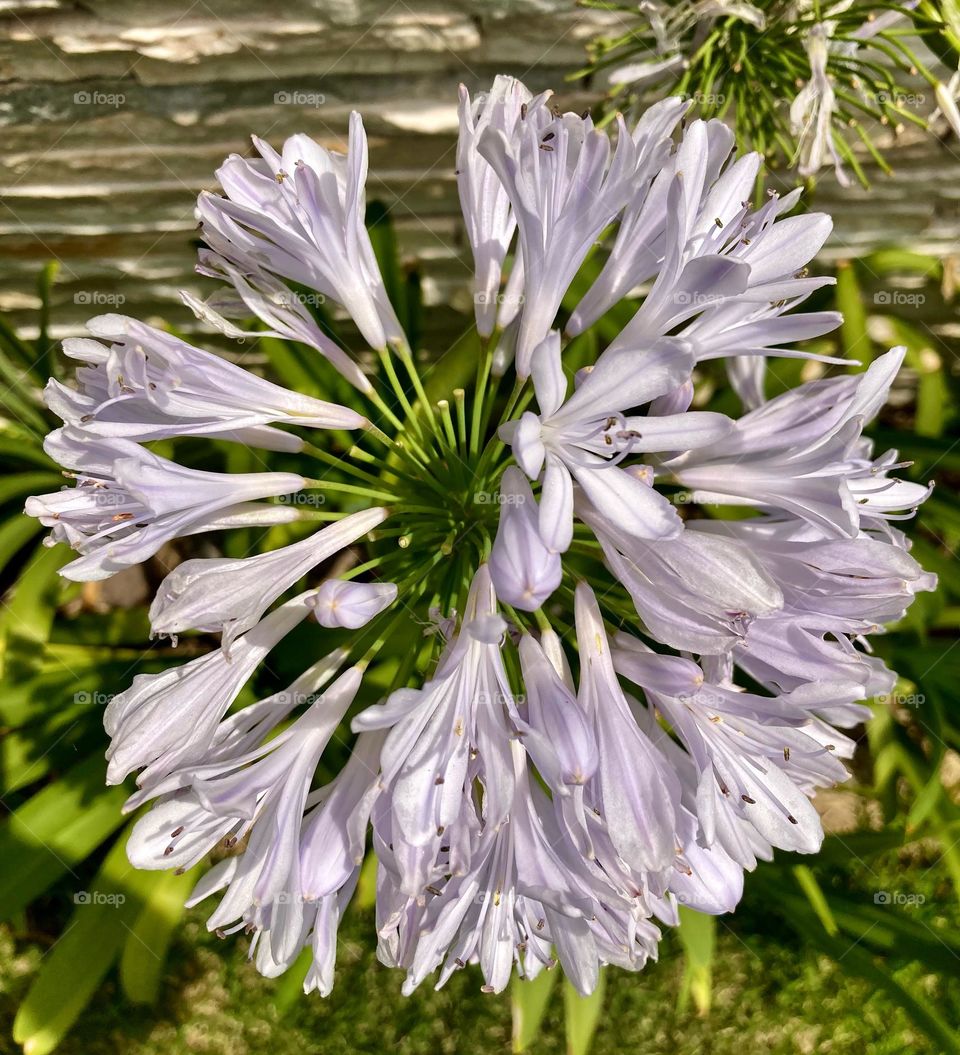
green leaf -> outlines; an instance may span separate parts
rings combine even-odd
[[[918,437],[937,438],[943,433],[948,412],[950,394],[942,357],[934,350],[926,333],[898,319],[889,319],[893,337],[897,344],[905,345],[907,349],[906,364],[917,371],[918,379],[915,414],[915,431]]]
[[[872,362],[874,355],[872,343],[867,330],[867,317],[862,298],[860,286],[854,264],[848,261],[838,263],[836,281],[836,307],[844,315],[841,327],[841,337],[845,356],[860,361],[863,370]]]
[[[418,349],[420,345],[422,326],[421,320],[423,303],[421,277],[418,270],[410,268],[406,274],[404,298],[406,310],[405,316],[401,321],[411,348]]]
[[[512,1036],[513,1051],[517,1053],[524,1052],[537,1037],[560,972],[555,970],[542,970],[533,980],[524,980],[514,975],[511,986]]]
[[[831,911],[827,900],[811,869],[805,865],[798,865],[793,868],[794,876],[807,898],[811,906],[829,935],[836,935],[839,929]]]
[[[850,860],[867,859],[903,846],[904,840],[904,833],[893,826],[880,831],[874,832],[870,831],[850,833],[842,836],[826,835],[817,859],[819,863],[847,864]]]
[[[91,708],[102,708],[110,697],[102,691],[104,686],[115,686],[128,683],[132,665],[142,655],[138,649],[132,653],[84,646],[72,650],[51,643],[47,648],[40,667],[36,674],[18,679],[13,683],[6,681],[0,694],[0,718],[5,726],[18,727],[46,721],[51,713],[70,713],[76,718],[85,718],[91,714]],[[148,673],[164,664],[158,656],[145,666]],[[94,726],[100,727],[101,710],[93,719]]]
[[[941,775],[941,769],[946,752],[946,709],[932,681],[925,693],[921,723],[925,731],[930,734],[932,745],[925,782],[917,791],[916,797],[905,820],[907,833],[913,833],[927,820],[938,813],[938,808],[945,799],[945,791]],[[909,662],[900,665],[902,669],[915,672]],[[922,671],[916,671],[915,676],[923,677]],[[916,776],[922,779],[923,774],[919,771]]]
[[[10,474],[0,479],[0,504],[27,497],[31,495],[60,490],[64,482],[62,476],[50,471],[35,471]]]
[[[4,567],[23,546],[43,529],[43,525],[34,518],[19,514],[15,514],[0,525],[0,570]]]
[[[271,1001],[279,1017],[283,1017],[292,1009],[303,994],[303,985],[313,960],[313,950],[312,945],[308,945],[301,952],[289,969],[276,981],[273,991]]]
[[[0,437],[0,457],[14,461],[26,462],[52,473],[56,471],[56,466],[52,459],[44,452],[37,437],[25,430],[19,430],[19,434],[5,439]],[[8,428],[4,431],[15,431]],[[58,479],[62,484],[62,480],[58,475]]]
[[[712,1003],[712,968],[716,943],[716,920],[714,916],[691,910],[681,906],[679,910],[680,924],[678,931],[685,956],[685,971],[677,1008],[684,1011],[691,996],[699,1015],[706,1015]]]
[[[43,646],[49,638],[61,590],[58,572],[73,554],[64,545],[49,548],[42,547],[33,555],[0,616],[0,671],[5,679],[15,677],[19,680],[38,668],[43,658]]]
[[[308,355],[318,355],[315,351],[297,343],[266,336],[257,336],[257,348],[266,354],[277,380],[290,389],[318,398],[325,396],[318,383],[312,377],[306,361]]]
[[[908,249],[896,247],[885,247],[874,251],[862,258],[863,265],[870,273],[880,277],[909,274],[933,277],[939,275],[943,263],[935,256],[912,251]]]
[[[10,816],[0,829],[0,860],[5,861],[0,877],[0,919],[8,919],[45,891],[60,877],[82,861],[113,832],[119,827],[123,820],[120,810],[128,792],[121,787],[103,787],[105,763],[99,753],[90,757],[36,794]]]
[[[917,960],[930,970],[937,970],[949,973],[954,972],[960,956],[960,934],[953,928],[938,928],[933,930],[922,922],[907,917],[905,913],[889,904],[874,904],[874,899],[884,892],[875,891],[868,903],[850,903],[845,899],[831,898],[831,908],[834,916],[843,931],[866,945],[900,960]]]
[[[934,930],[921,921],[909,918],[904,911],[890,903],[889,891],[873,890],[862,894],[858,900],[831,892],[824,895],[829,903],[829,913],[838,928],[837,940],[851,940],[902,963],[917,961],[930,971],[954,972],[960,956],[960,933],[954,928],[938,927]],[[773,910],[782,917],[804,938],[813,938],[812,932],[827,934],[824,928],[814,924],[815,914],[808,900],[793,893],[785,886],[776,868],[768,868],[754,885],[770,904]]]
[[[114,654],[122,660],[120,653],[133,648],[135,655],[149,651],[165,662],[171,650],[163,647],[150,646],[150,624],[147,610],[143,607],[113,609],[107,612],[97,611],[85,612],[56,624],[50,638],[49,651],[73,665],[84,656],[97,657],[96,662],[104,663],[105,657]]]
[[[895,976],[864,949],[856,944],[851,944],[844,938],[830,936],[818,928],[814,928],[813,942],[822,948],[847,972],[858,976],[878,987],[884,989],[897,1005],[905,1011],[930,1039],[934,1049],[944,1055],[960,1055],[960,1042],[955,1031],[933,1006],[920,995],[921,991],[918,987],[907,988],[898,981]]]
[[[43,435],[49,430],[49,422],[39,405],[39,388],[42,381],[32,374],[34,354],[31,348],[29,365],[23,366],[12,363],[4,351],[0,350],[0,382],[3,386],[3,395],[0,401],[4,415],[12,420],[15,427],[25,430],[30,434],[35,445],[39,448]]]
[[[99,720],[89,721],[86,714],[74,707],[65,706],[51,710],[44,720],[24,730],[13,731],[0,738],[0,771],[3,794],[7,795],[42,779],[63,756],[77,751],[79,743],[95,726],[98,740],[103,740]]]
[[[470,328],[453,344],[447,352],[421,374],[428,398],[432,401],[448,397],[455,388],[464,387],[474,376],[480,355],[479,339],[474,329]]]
[[[603,1009],[605,989],[605,974],[601,969],[596,990],[588,997],[581,996],[570,982],[564,977],[563,986],[567,1055],[587,1055]]]
[[[114,844],[88,890],[76,890],[73,897],[87,900],[79,901],[63,935],[43,960],[38,973],[15,1018],[13,1032],[14,1040],[23,1046],[25,1055],[47,1055],[58,1046],[90,1000],[117,956],[138,906],[124,891],[124,878],[131,868],[126,858],[125,839],[121,838]]]
[[[22,376],[20,387],[26,390],[28,386],[28,375],[33,375],[39,384],[43,383],[36,368],[36,351],[33,345],[20,337],[4,317],[0,314],[0,348],[5,353],[4,358],[9,362],[10,358],[19,365]],[[3,402],[6,403],[9,393],[3,396]]]
[[[960,449],[952,438],[916,436],[899,428],[880,428],[870,428],[870,435],[876,439],[880,448],[896,447],[903,456],[922,462],[923,466],[935,463],[937,471],[942,473],[944,469],[960,469]],[[928,472],[924,466],[922,476]]]
[[[159,873],[151,871],[133,872],[124,887],[128,897],[132,891],[141,891],[143,903],[124,940],[120,963],[120,979],[125,994],[135,1003],[152,1004],[158,998],[168,948],[185,911],[184,903],[202,870],[198,867],[179,875],[173,870]]]
[[[369,910],[374,908],[376,903],[378,862],[375,854],[371,849],[366,855],[358,879],[355,901],[356,906],[362,910]]]

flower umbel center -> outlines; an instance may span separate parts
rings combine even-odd
[[[419,616],[434,608],[444,615],[458,609],[480,564],[488,560],[497,530],[501,500],[500,479],[512,455],[497,434],[499,426],[519,414],[533,395],[518,382],[511,393],[501,391],[499,377],[491,374],[494,342],[484,340],[477,375],[469,389],[457,388],[445,398],[428,398],[429,369],[419,368],[406,345],[383,354],[385,391],[370,393],[376,423],[368,433],[379,442],[374,453],[355,445],[337,465],[350,483],[324,477],[310,481],[317,489],[330,493],[324,504],[340,504],[344,516],[353,509],[356,496],[387,506],[392,516],[382,527],[370,533],[364,560],[346,574],[352,578],[368,572],[380,580],[409,583],[406,612],[387,611],[378,622],[408,619],[414,606]],[[331,455],[311,446],[307,450],[333,467]],[[339,514],[324,513],[324,520]]]

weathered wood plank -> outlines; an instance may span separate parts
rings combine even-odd
[[[152,0],[13,0],[0,6],[0,122],[5,140],[0,175],[0,308],[28,320],[38,264],[53,257],[63,262],[55,316],[59,331],[75,332],[93,311],[112,307],[142,315],[163,315],[188,328],[194,323],[177,298],[177,288],[210,289],[193,274],[195,243],[194,197],[202,189],[215,187],[214,169],[229,152],[246,151],[252,130],[276,142],[296,131],[306,131],[328,145],[343,145],[350,109],[361,108],[370,139],[370,194],[391,206],[404,254],[423,263],[428,301],[435,306],[466,295],[468,269],[453,172],[457,83],[480,88],[501,70],[521,75],[534,88],[555,87],[563,103],[579,109],[592,98],[582,87],[564,84],[564,75],[582,61],[584,41],[617,16],[579,10],[568,0],[288,0],[279,13],[255,0],[174,0],[161,5]],[[954,252],[960,233],[960,192],[955,151],[926,140],[897,150],[895,178],[877,176],[872,192],[842,191],[825,176],[816,203],[834,214],[837,228],[826,252],[837,257],[858,254],[880,242],[903,241],[938,252]],[[450,312],[432,312],[429,326],[456,322]]]

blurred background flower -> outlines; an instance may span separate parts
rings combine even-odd
[[[683,0],[679,4],[645,0],[638,4],[620,4],[602,0],[580,0],[585,7],[622,13],[627,29],[618,23],[616,34],[602,34],[589,45],[590,61],[579,73],[609,84],[605,108],[634,110],[641,99],[675,93],[691,97],[705,116],[730,119],[741,149],[758,149],[774,167],[785,167],[810,180],[829,165],[841,186],[847,187],[853,177],[869,185],[862,158],[867,155],[885,172],[891,172],[883,152],[893,149],[908,124],[933,134],[947,128],[960,135],[960,115],[956,103],[960,10],[952,1],[912,0],[895,5],[854,0],[766,0],[757,4],[709,0]]]

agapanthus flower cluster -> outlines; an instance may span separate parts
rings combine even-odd
[[[598,75],[609,87],[609,107],[634,110],[653,94],[676,93],[694,98],[704,117],[720,116],[734,120],[740,144],[752,146],[775,164],[787,164],[803,177],[815,177],[823,167],[832,167],[841,186],[850,184],[850,171],[864,184],[868,182],[860,159],[870,157],[889,173],[876,141],[883,132],[899,135],[909,124],[926,129],[947,125],[960,136],[960,114],[956,101],[960,85],[960,16],[953,5],[910,0],[895,4],[856,0],[644,0],[640,4],[611,0],[581,0],[584,6],[620,12],[612,34],[602,34],[588,46],[589,62],[581,75]]]
[[[186,556],[162,581],[149,612],[155,635],[195,635],[189,661],[136,679],[106,707],[108,782],[136,781],[130,858],[138,868],[184,870],[215,856],[190,903],[218,896],[210,929],[249,932],[258,970],[276,976],[311,948],[306,991],[332,989],[338,928],[368,853],[376,854],[376,928],[380,961],[406,971],[405,991],[477,962],[487,991],[559,963],[576,988],[588,994],[606,963],[637,971],[656,956],[662,927],[677,924],[679,907],[716,915],[734,910],[747,872],[778,849],[813,854],[823,838],[813,795],[845,779],[866,698],[891,690],[894,678],[867,643],[932,584],[894,523],[915,511],[928,489],[898,478],[896,452],[875,452],[862,429],[879,411],[904,355],[895,348],[858,374],[838,371],[766,400],[764,364],[838,325],[835,312],[794,310],[828,280],[805,273],[831,229],[826,215],[793,212],[797,195],[754,197],[759,155],[733,156],[734,134],[720,121],[683,123],[688,104],[671,97],[608,132],[501,76],[486,94],[461,93],[457,181],[476,276],[475,382],[442,395],[428,391],[431,364],[408,345],[364,225],[367,142],[355,113],[345,156],[300,135],[226,160],[218,174],[223,193],[200,196],[201,271],[228,284],[207,302],[186,298],[201,318],[231,336],[251,336],[237,321],[248,316],[329,368],[331,401],[290,390],[170,334],[117,314],[90,320],[90,336],[63,344],[78,365],[75,387],[51,380],[46,400],[64,421],[46,445],[74,483],[26,507],[79,555],[62,572],[72,580],[98,580],[146,560],[173,541]],[[296,632],[306,670],[291,684],[250,705],[237,702],[286,636]],[[258,472],[218,472],[173,461],[185,436],[254,452]],[[745,411],[739,418],[691,408],[703,363],[722,358]],[[348,351],[317,321],[311,290],[351,319],[365,348]],[[643,286],[631,318],[606,345],[576,339]],[[287,543],[239,556],[209,555],[231,529]],[[349,759],[327,780],[331,742]],[[582,267],[609,231],[603,266]]]

